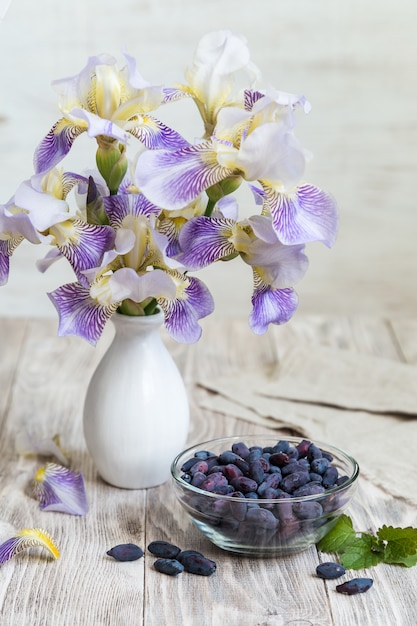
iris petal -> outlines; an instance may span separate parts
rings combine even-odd
[[[50,131],[40,143],[37,148],[34,155],[34,166],[36,174],[43,173],[47,171],[60,162],[70,150],[74,141],[87,128],[78,126],[62,117],[54,125]]]
[[[233,171],[218,164],[212,144],[208,142],[203,144],[195,145],[173,152],[162,150],[148,151],[139,156],[136,172],[136,182],[141,191],[155,204],[168,210],[179,209],[185,206],[198,196],[202,191],[233,174]],[[155,172],[159,173],[155,177]]]
[[[40,507],[43,511],[51,511],[62,512],[75,515],[86,515],[88,508],[87,499],[85,489],[83,475],[78,472],[74,472],[67,468],[53,463],[47,463],[44,467],[40,468],[37,473],[35,479],[34,489],[36,496],[39,501]]]
[[[215,261],[235,253],[235,247],[229,240],[232,234],[233,220],[210,218],[202,216],[190,220],[184,225],[181,231],[179,240],[182,251],[177,259],[189,270],[195,270],[203,268]]]
[[[113,228],[121,228],[124,217],[128,215],[133,215],[135,216],[144,215],[148,217],[152,215],[158,216],[161,210],[153,204],[142,194],[118,194],[103,198],[107,216],[108,216],[110,223]]]
[[[47,456],[49,457],[54,456],[62,465],[68,465],[70,461],[68,453],[62,448],[59,434],[54,435],[52,438],[46,438],[38,439],[25,429],[17,433],[15,443],[15,448],[17,453],[24,456],[31,455]]]
[[[75,108],[71,110],[71,114],[83,121],[87,127],[87,132],[89,137],[97,137],[98,135],[102,135],[116,139],[123,143],[127,143],[128,137],[127,133],[117,124],[110,120],[105,118],[102,118],[95,114],[80,108]]]
[[[0,286],[7,284],[8,280],[10,265],[10,255],[6,254],[1,251],[1,244],[5,242],[0,242]]]
[[[254,271],[255,279],[255,288],[252,297],[252,304],[253,308],[249,318],[249,324],[252,331],[256,334],[263,334],[267,331],[269,323],[278,324],[282,324],[289,321],[297,308],[298,304],[298,296],[292,288],[276,289],[260,280]]]
[[[48,550],[51,555],[56,559],[61,555],[51,536],[44,530],[36,528],[28,529],[27,528],[20,531],[18,535],[9,539],[0,545],[0,564],[4,563],[22,551],[32,547],[42,547]]]
[[[128,131],[140,141],[149,149],[159,149],[176,150],[186,147],[188,143],[179,133],[166,125],[162,122],[150,116],[144,116],[142,124],[128,128]]]
[[[179,281],[183,282],[182,288],[178,288],[179,294],[175,299],[158,298],[158,302],[165,315],[165,327],[172,337],[177,341],[189,344],[197,342],[201,335],[202,330],[198,323],[199,319],[208,315],[214,310],[214,304],[213,299],[209,291],[202,281],[194,277],[186,277],[177,275]]]
[[[55,227],[51,231],[59,233],[61,241],[57,242],[57,247],[70,263],[76,273],[99,265],[104,253],[108,250],[112,248],[115,240],[115,231],[109,226],[104,226],[89,224],[80,220],[75,220],[71,222],[68,221]]]
[[[299,186],[294,194],[284,194],[265,186],[267,201],[271,212],[274,228],[280,240],[286,244],[295,244],[316,241],[321,241],[330,248],[335,242],[338,226],[338,219],[336,203],[330,194],[312,185],[304,184]]]
[[[77,283],[70,283],[59,287],[48,295],[58,312],[59,316],[59,325],[58,336],[77,335],[84,338],[93,345],[95,345],[102,333],[104,326],[115,310],[120,303],[116,302],[109,305],[101,305],[90,297],[90,290]]]

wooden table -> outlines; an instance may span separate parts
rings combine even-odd
[[[372,626],[414,626],[417,622],[417,569],[383,565],[358,573],[374,578],[374,585],[368,593],[349,597],[335,593],[335,581],[325,582],[314,576],[316,566],[323,558],[314,547],[299,555],[278,559],[253,559],[229,555],[207,542],[186,518],[168,484],[151,490],[129,491],[112,488],[98,478],[86,450],[82,434],[82,405],[88,379],[111,338],[110,326],[96,349],[77,338],[56,338],[56,320],[24,320],[4,318],[0,320],[0,425],[0,529],[3,540],[23,527],[43,527],[53,534],[62,556],[54,562],[40,549],[27,550],[0,567],[0,624],[10,626],[140,626],[223,626]],[[189,438],[190,444],[223,435],[254,432],[251,423],[206,412],[199,407],[200,395],[208,392],[192,383],[199,374],[227,374],[245,366],[255,368],[276,360],[277,346],[301,337],[309,342],[335,346],[417,363],[417,322],[409,320],[387,320],[372,318],[297,317],[287,326],[271,329],[266,336],[256,337],[248,331],[246,320],[212,317],[204,322],[204,336],[196,346],[183,346],[166,339],[189,387],[192,418]],[[41,438],[59,433],[72,458],[72,468],[84,473],[90,508],[85,518],[40,511],[29,486],[41,461],[17,455],[14,449],[15,434],[25,427]],[[131,563],[119,563],[106,556],[106,551],[116,543],[133,542],[144,548],[154,539],[170,540],[183,548],[197,548],[218,563],[216,574],[207,578],[184,574],[172,579],[153,570],[151,555]],[[417,513],[401,499],[394,500],[361,476],[357,496],[349,511],[358,527],[365,529],[384,524],[417,526]],[[269,432],[264,428],[256,427],[256,432]]]

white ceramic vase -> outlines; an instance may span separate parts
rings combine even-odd
[[[169,478],[171,461],[184,447],[188,433],[189,419],[189,406],[185,385],[177,367],[161,338],[160,329],[164,318],[162,312],[148,316],[128,316],[115,313],[112,318],[115,328],[114,339],[98,366],[88,387],[84,408],[84,434],[88,449],[99,474],[106,482],[117,487],[132,489],[148,488],[161,484]]]

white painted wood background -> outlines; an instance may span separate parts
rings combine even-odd
[[[210,30],[229,27],[247,36],[254,61],[262,70],[265,80],[281,90],[305,93],[314,107],[309,116],[298,115],[298,137],[315,155],[307,171],[307,179],[331,191],[339,202],[341,221],[339,238],[332,252],[317,243],[308,247],[312,267],[298,287],[301,312],[357,312],[414,316],[417,306],[415,243],[417,239],[415,179],[417,174],[417,81],[414,73],[417,61],[417,3],[413,0],[259,0],[129,0],[73,0],[69,3],[52,0],[13,0],[0,28],[0,202],[6,202],[21,181],[32,174],[32,155],[36,145],[57,118],[56,95],[50,86],[51,80],[79,73],[88,56],[106,51],[120,58],[123,44],[137,58],[139,70],[149,81],[168,82],[181,79],[199,37]],[[61,262],[46,275],[38,275],[32,261],[46,252],[35,246],[22,246],[13,256],[10,283],[0,291],[0,313],[10,315],[56,315],[45,293],[73,276]],[[202,275],[213,290],[219,314],[248,313],[252,277],[243,264],[230,263],[207,269]],[[172,109],[179,126],[191,140],[197,133],[188,109],[183,113]],[[87,141],[85,137],[78,139],[76,162]]]

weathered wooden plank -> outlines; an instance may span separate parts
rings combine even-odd
[[[19,323],[11,319],[3,318],[0,321],[0,421],[0,425],[11,398],[10,396],[16,367],[20,357],[21,346],[25,332],[26,326],[26,321],[22,319]]]
[[[107,550],[118,543],[131,542],[143,545],[145,533],[145,509],[146,491],[131,492],[115,489],[98,479],[83,442],[81,418],[83,398],[90,375],[105,346],[107,339],[95,350],[77,338],[56,338],[55,324],[48,321],[36,321],[29,324],[15,376],[13,395],[1,444],[1,468],[0,505],[3,539],[9,538],[11,531],[26,527],[45,527],[56,540],[61,552],[61,558],[56,562],[25,553],[1,566],[1,574],[7,582],[1,597],[0,617],[12,625],[48,626],[81,624],[141,624],[142,610],[144,561],[131,564],[118,563],[106,555]],[[84,473],[90,510],[85,518],[55,513],[41,512],[31,495],[30,484],[41,461],[31,458],[18,458],[14,452],[14,439],[17,432],[26,426],[39,436],[50,436],[57,432],[62,435],[62,442],[71,454],[73,468]]]
[[[98,479],[83,442],[81,419],[83,397],[89,377],[111,337],[111,329],[95,350],[77,338],[56,338],[56,321],[30,321],[25,338],[12,320],[3,336],[11,344],[4,347],[13,355],[12,337],[21,336],[21,353],[1,370],[12,388],[0,446],[0,540],[10,536],[10,531],[26,526],[44,526],[56,539],[63,556],[53,563],[37,550],[25,553],[0,567],[0,622],[13,626],[97,625],[158,625],[215,626],[222,622],[231,625],[284,626],[290,623],[326,626],[348,626],[365,624],[414,626],[417,620],[417,570],[385,565],[349,575],[371,575],[375,582],[371,592],[354,598],[341,596],[334,591],[335,583],[325,583],[313,574],[321,556],[313,549],[286,559],[249,559],[227,554],[206,541],[186,518],[168,484],[146,491],[125,491],[110,487]],[[291,325],[274,329],[267,336],[255,337],[247,327],[247,321],[230,318],[204,321],[204,337],[196,346],[180,346],[165,338],[189,386],[192,418],[189,443],[237,433],[270,432],[267,428],[201,409],[198,400],[203,390],[192,385],[195,376],[202,373],[215,376],[276,363],[280,351],[296,340],[331,345],[397,359],[415,349],[409,334],[416,326],[395,325],[395,334],[385,321],[366,318],[297,317]],[[85,519],[54,513],[42,513],[30,493],[30,482],[39,464],[38,459],[17,457],[13,450],[15,433],[24,425],[31,425],[44,436],[60,432],[72,456],[72,466],[85,475],[90,509]],[[185,574],[173,579],[154,571],[152,554],[134,563],[117,563],[105,555],[106,550],[118,543],[131,541],[145,548],[153,539],[166,539],[185,547],[199,549],[218,562],[218,572],[208,579]],[[390,498],[362,477],[358,494],[349,511],[358,529],[374,529],[383,523],[416,525],[415,512],[405,501]]]

